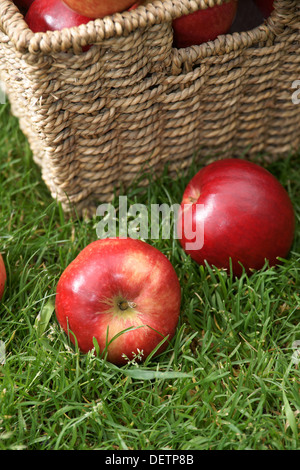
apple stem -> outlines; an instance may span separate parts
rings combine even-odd
[[[135,308],[136,306],[137,305],[133,302],[129,302],[131,301],[127,302],[126,300],[124,301],[122,301],[118,303],[118,308],[119,306],[120,310],[124,311],[128,309],[129,308]]]

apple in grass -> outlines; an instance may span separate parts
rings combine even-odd
[[[107,350],[107,360],[120,366],[126,363],[126,359],[123,355],[130,359],[137,355],[139,350],[143,352],[143,360],[166,338],[156,354],[166,349],[169,340],[174,336],[180,313],[181,291],[179,281],[171,263],[162,252],[145,242],[129,238],[108,238],[98,240],[85,247],[61,275],[57,287],[55,307],[58,321],[66,333],[70,332],[70,339],[75,343],[75,337],[81,351],[85,353],[94,348],[93,337],[97,341],[101,353]]]
[[[178,237],[183,248],[197,263],[204,265],[205,261],[210,265],[229,270],[231,262],[233,275],[241,276],[243,270],[241,263],[247,273],[251,273],[252,269],[260,270],[268,259],[270,267],[279,264],[278,257],[285,258],[288,254],[293,241],[295,226],[295,219],[292,203],[286,191],[277,179],[268,171],[255,163],[239,159],[224,159],[210,164],[200,170],[191,180],[185,189],[178,217]],[[202,227],[204,236],[201,243],[196,243],[200,233],[197,227]]]
[[[0,253],[0,300],[2,299],[4,291],[6,279],[7,278],[6,273],[6,271],[3,259]]]
[[[272,12],[274,8],[273,4],[274,2],[274,0],[254,0],[254,2],[262,13],[264,17],[264,18],[268,18]]]
[[[174,44],[175,47],[180,48],[188,47],[194,45],[199,45],[205,42],[216,39],[217,36],[228,32],[234,20],[237,11],[238,1],[236,0],[232,0],[227,3],[196,11],[196,12],[176,18],[173,22]]]
[[[98,18],[102,18],[105,16],[111,15],[115,13],[124,11],[129,9],[132,5],[136,3],[136,0],[83,0],[63,0],[65,4],[69,6],[73,10],[82,15],[87,16],[94,19]]]

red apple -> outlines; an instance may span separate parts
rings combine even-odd
[[[174,46],[178,48],[188,47],[194,45],[199,45],[210,40],[214,40],[217,36],[228,32],[234,20],[237,11],[238,1],[236,0],[229,1],[231,2],[208,8],[204,10],[199,10],[195,12],[178,18],[173,21],[174,41]]]
[[[191,257],[199,264],[204,264],[206,260],[209,265],[229,269],[231,257],[233,274],[240,276],[243,272],[240,262],[244,267],[249,274],[252,269],[262,269],[267,258],[270,266],[278,264],[277,257],[285,258],[289,252],[293,240],[295,225],[295,218],[291,201],[286,191],[276,178],[267,170],[256,164],[238,159],[226,159],[214,162],[203,168],[191,179],[184,192],[181,207],[178,217],[178,236],[182,246]],[[196,244],[196,228],[204,225],[204,241],[202,246]]]
[[[97,340],[101,353],[107,348],[107,359],[116,364],[124,364],[127,360],[121,355],[125,354],[130,360],[140,349],[144,360],[164,338],[168,338],[157,352],[163,351],[174,334],[179,319],[181,296],[180,284],[172,264],[159,250],[143,241],[126,238],[109,238],[95,241],[88,245],[65,270],[59,279],[56,296],[56,317],[65,332],[71,331],[70,338],[74,342],[74,334],[81,351],[87,352],[94,347],[93,338]],[[117,337],[120,332],[132,327],[140,327],[123,333]]]
[[[0,253],[0,298],[1,300],[4,292],[4,291],[6,279],[6,271],[3,259]]]
[[[64,3],[79,14],[87,16],[91,18],[103,18],[104,16],[111,15],[115,13],[124,11],[129,9],[136,1],[136,0],[79,0],[64,0]]]
[[[272,12],[274,8],[273,4],[274,2],[274,0],[254,0],[254,2],[262,13],[265,18],[269,17]]]
[[[61,0],[34,0],[25,17],[25,19],[30,29],[34,32],[42,32],[59,30],[88,23],[89,21],[93,21],[93,19],[79,14],[72,10]],[[141,2],[137,2],[131,6],[130,10],[137,8]],[[86,46],[82,48],[85,53],[91,46]]]
[[[62,0],[35,0],[29,9],[25,17],[25,19],[30,29],[34,32],[42,32],[59,30],[87,23],[93,19],[78,14],[73,11],[62,2]]]

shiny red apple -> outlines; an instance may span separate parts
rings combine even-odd
[[[93,19],[79,14],[71,9],[61,0],[34,0],[27,13],[25,19],[30,29],[34,32],[42,32],[60,30],[87,23],[94,20]],[[129,8],[132,10],[138,7],[141,2],[136,2]],[[89,50],[90,46],[85,46],[81,49],[85,52]]]
[[[228,3],[224,3],[224,4],[197,11],[193,13],[177,18],[173,21],[174,41],[174,46],[178,48],[188,47],[194,45],[199,45],[210,40],[214,40],[217,36],[228,32],[234,20],[237,11],[238,1],[236,0],[232,0]]]
[[[115,13],[124,11],[129,9],[136,1],[136,0],[79,0],[64,0],[64,3],[79,14],[93,18],[103,18],[104,16],[111,15]]]
[[[126,360],[123,355],[130,359],[141,350],[145,359],[163,339],[167,338],[157,352],[162,352],[174,335],[180,314],[181,291],[176,273],[171,263],[162,252],[145,242],[129,238],[109,238],[95,241],[84,248],[71,264],[65,269],[58,282],[56,297],[56,314],[58,321],[66,333],[70,332],[70,339],[75,342],[74,335],[81,351],[88,352],[94,348],[93,337],[97,342],[101,352],[107,351],[107,359],[116,364],[125,364]],[[129,331],[122,332],[130,327],[138,327]]]
[[[254,0],[254,2],[262,13],[265,18],[268,18],[272,12],[274,8],[273,4],[274,2],[274,0]]]
[[[7,278],[6,273],[6,271],[3,259],[0,253],[0,299],[2,299],[4,291],[6,279]]]
[[[59,30],[87,23],[93,19],[78,14],[73,11],[60,0],[34,0],[27,13],[25,19],[30,29],[34,32],[42,32]]]
[[[233,274],[240,276],[243,271],[241,264],[249,274],[252,269],[260,270],[268,259],[270,267],[279,263],[277,257],[285,258],[288,254],[292,244],[295,227],[295,220],[293,208],[290,198],[281,184],[270,172],[255,163],[239,159],[224,159],[210,164],[203,168],[191,179],[184,192],[181,207],[178,218],[178,236],[182,246],[191,257],[199,264],[205,264],[205,260],[210,265],[229,270],[231,257]],[[196,241],[196,234],[200,238],[200,230],[196,231],[200,225],[203,229],[203,246]]]

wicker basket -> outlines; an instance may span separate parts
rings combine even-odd
[[[292,102],[292,82],[300,78],[300,2],[296,0],[275,0],[275,10],[267,21],[250,31],[223,35],[212,42],[184,49],[173,49],[172,19],[208,6],[224,3],[224,0],[156,0],[137,9],[59,32],[32,33],[14,4],[9,0],[0,0],[0,79],[4,82],[13,113],[19,118],[20,126],[29,141],[35,162],[42,168],[42,176],[54,197],[61,201],[66,211],[74,204],[79,212],[85,209],[91,212],[98,203],[109,200],[120,184],[126,187],[145,166],[159,173],[167,162],[172,173],[188,166],[196,151],[200,162],[209,156],[228,157],[244,154],[250,157],[262,153],[272,158],[283,156],[300,147],[300,106]],[[86,52],[82,52],[82,47],[88,44],[94,45]]]

